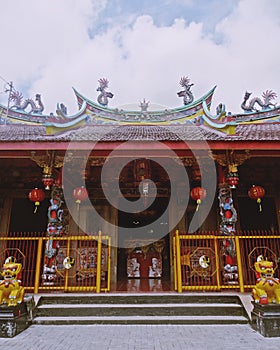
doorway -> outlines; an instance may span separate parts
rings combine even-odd
[[[170,291],[170,238],[168,230],[168,215],[164,212],[169,202],[164,198],[157,198],[151,206],[146,210],[140,213],[134,214],[130,214],[118,211],[118,242],[119,246],[118,250],[117,269],[117,290],[129,292],[151,292]],[[126,229],[131,227],[131,231]]]

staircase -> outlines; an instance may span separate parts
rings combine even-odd
[[[39,299],[36,306],[33,324],[63,325],[68,324],[239,324],[250,323],[244,307],[238,295],[203,293],[191,293],[185,294],[165,293],[163,294],[84,294],[42,295]]]

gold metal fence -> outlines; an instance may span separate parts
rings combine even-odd
[[[53,237],[0,237],[0,265],[2,266],[8,257],[12,256],[23,266],[21,276],[22,284],[26,290],[34,293],[52,291],[77,292],[88,292],[93,291],[97,293],[110,290],[110,277],[111,251],[110,238],[100,232],[96,235],[85,236]],[[45,253],[46,243],[55,243],[56,250],[54,272],[55,278],[51,281],[44,279],[44,274],[47,273],[45,265]],[[68,270],[63,263],[67,257],[71,257],[75,263]]]
[[[273,235],[266,233],[252,233],[248,232],[230,237],[211,234],[200,235],[196,234],[180,234],[176,231],[173,241],[174,273],[174,289],[180,292],[190,290],[195,290],[216,291],[232,289],[242,292],[251,290],[255,284],[256,280],[254,268],[254,264],[260,256],[272,261],[276,269],[280,264],[280,235]],[[231,264],[227,263],[227,255],[231,251]],[[279,277],[279,269],[277,269],[275,277]]]

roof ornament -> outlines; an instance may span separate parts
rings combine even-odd
[[[181,77],[179,84],[185,89],[181,91],[176,94],[180,97],[183,97],[184,105],[187,105],[193,102],[194,98],[193,94],[190,90],[191,86],[195,85],[194,84],[190,84],[190,80],[188,77],[185,76]]]
[[[98,97],[97,98],[98,103],[101,105],[106,107],[108,104],[108,98],[113,98],[114,95],[110,92],[105,91],[108,87],[109,81],[105,78],[101,78],[97,81],[99,82],[99,87],[98,85],[97,91],[100,91],[100,93]]]
[[[245,112],[251,112],[258,111],[256,112],[260,111],[254,107],[256,103],[261,107],[262,107],[262,110],[269,109],[272,107],[275,108],[276,104],[271,103],[271,100],[274,100],[277,96],[277,94],[271,90],[267,90],[262,94],[263,102],[259,97],[255,97],[251,99],[247,106],[246,104],[252,93],[250,93],[246,91],[244,97],[241,107]]]
[[[147,112],[147,110],[149,106],[150,101],[146,101],[144,97],[143,101],[140,101],[140,103],[139,107],[141,108],[141,112],[145,112],[143,113]]]
[[[56,111],[57,115],[64,116],[68,115],[67,114],[67,109],[66,105],[65,105],[62,103],[58,104],[57,103],[57,107]]]
[[[27,112],[25,110],[30,104],[31,110],[27,113],[31,114],[33,113],[36,114],[40,114],[44,111],[44,106],[41,100],[41,95],[36,93],[35,98],[35,102],[33,99],[29,99],[23,100],[23,94],[18,91],[14,90],[10,92],[9,102],[13,101],[15,103],[9,108],[14,109],[15,109],[19,111],[23,111]]]

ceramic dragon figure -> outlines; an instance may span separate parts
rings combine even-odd
[[[28,112],[31,114],[35,113],[39,114],[43,112],[44,108],[44,106],[41,100],[41,95],[36,93],[35,98],[35,102],[33,99],[29,99],[23,100],[23,96],[20,92],[16,91],[11,91],[10,97],[10,101],[12,101],[15,103],[9,108],[14,109],[15,109],[19,111],[25,111],[25,110],[29,105],[32,109]]]
[[[102,78],[98,80],[99,84],[97,91],[100,91],[100,93],[98,97],[97,98],[98,103],[101,105],[106,107],[108,104],[108,98],[113,98],[114,95],[110,92],[108,92],[107,93],[106,88],[108,88],[109,81],[105,78]]]
[[[250,97],[252,93],[246,92],[244,96],[243,103],[242,101],[241,108],[246,112],[252,112],[257,111],[259,110],[255,108],[255,104],[257,104],[264,109],[270,108],[273,107],[274,109],[275,105],[271,101],[275,99],[277,96],[277,94],[271,90],[266,90],[268,91],[263,92],[262,96],[263,100],[262,101],[259,97],[255,97],[250,100],[248,104],[247,103],[247,102]]]
[[[183,97],[184,105],[187,105],[193,102],[194,98],[193,94],[190,89],[194,84],[190,84],[190,80],[189,78],[184,76],[184,77],[181,78],[179,84],[185,89],[181,91],[176,94],[180,97]]]
[[[274,277],[275,270],[274,265],[272,261],[265,260],[263,256],[259,256],[255,262],[254,267],[256,272],[257,280],[256,284],[252,291],[253,297],[256,303],[264,304],[275,303],[280,304],[280,286],[279,279]]]
[[[61,209],[62,202],[62,198],[63,194],[61,189],[54,186],[51,194],[50,205],[48,209],[48,216],[47,235],[50,239],[45,242],[45,250],[44,265],[42,277],[43,283],[45,285],[54,285],[57,279],[57,271],[56,260],[59,248],[59,240],[56,240],[53,238],[62,236],[63,230],[63,209]]]
[[[3,265],[1,274],[3,279],[0,283],[0,304],[5,304],[9,306],[15,306],[23,301],[24,295],[24,289],[21,285],[20,274],[21,274],[22,266],[20,263],[17,263],[15,258],[9,256]]]
[[[219,190],[219,195],[218,197],[219,201],[221,221],[220,226],[220,233],[225,236],[227,236],[223,241],[224,270],[224,277],[225,281],[232,283],[236,282],[238,279],[237,267],[236,250],[234,237],[235,231],[235,226],[237,219],[237,213],[234,207],[233,203],[232,194],[231,190],[228,185],[222,185]]]

